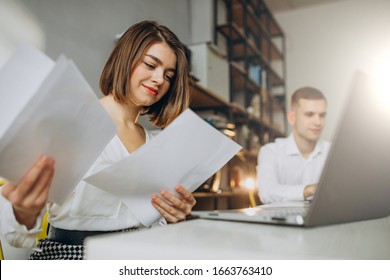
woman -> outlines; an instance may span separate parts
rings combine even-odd
[[[151,21],[143,21],[129,28],[117,42],[102,72],[100,83],[101,90],[104,96],[100,101],[117,126],[117,133],[85,176],[92,174],[122,159],[153,137],[152,133],[138,124],[138,117],[142,114],[151,115],[151,122],[158,127],[164,128],[189,106],[188,66],[183,46],[175,35],[167,28]],[[127,231],[142,228],[141,224],[119,198],[82,181],[78,185],[63,205],[47,203],[49,189],[54,173],[54,159],[42,156],[16,185],[8,181],[3,187],[2,194],[8,201],[2,212],[2,220],[6,219],[2,227],[2,232],[11,244],[18,247],[35,246],[35,238],[39,231],[46,204],[49,214],[50,229],[48,239],[41,240],[31,259],[82,259],[84,250],[83,241],[85,237],[114,231]],[[160,224],[167,222],[175,223],[185,219],[195,204],[195,199],[184,187],[178,185],[175,189],[180,198],[165,190],[161,191],[160,196],[155,195],[151,198],[151,202],[161,215]]]

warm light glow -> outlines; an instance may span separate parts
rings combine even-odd
[[[389,77],[390,69],[390,62],[386,70],[384,70],[377,76],[377,80],[378,92],[381,96],[381,100],[387,104],[390,104],[390,81]]]
[[[258,209],[254,208],[247,208],[243,210],[244,213],[249,216],[254,216],[258,211]]]
[[[377,93],[379,94],[379,99],[381,104],[386,106],[387,107],[385,108],[390,110],[390,80],[389,76],[390,72],[390,53],[380,57],[374,67],[373,72],[374,81]]]
[[[245,181],[245,189],[246,187],[249,191],[248,193],[249,197],[250,207],[254,207],[256,206],[255,191],[256,184],[254,179],[252,178],[247,178]]]
[[[228,127],[226,128],[230,130],[235,129],[235,127],[236,127],[234,123],[227,123],[226,127]]]
[[[229,137],[233,137],[237,134],[233,131],[228,129],[224,129],[223,132],[223,133]]]
[[[255,188],[255,180],[252,178],[247,178],[245,181],[245,187],[249,190],[254,190]]]

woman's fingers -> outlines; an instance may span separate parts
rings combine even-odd
[[[26,196],[24,200],[24,204],[27,208],[28,206],[37,207],[43,207],[47,200],[50,187],[54,174],[54,165],[53,167],[54,162],[50,161],[47,162],[48,165],[43,169],[42,170],[37,180],[34,185],[34,187],[31,191],[28,196]]]
[[[178,213],[183,212],[182,209],[177,206],[177,204],[173,204],[167,197],[171,197],[171,195],[170,195],[165,194],[160,197],[156,195],[152,197],[152,202],[154,202],[156,204],[167,213],[173,216],[174,216],[181,215]],[[176,197],[175,199],[172,199],[179,201]],[[182,207],[184,208],[184,206],[181,206]],[[180,204],[181,205],[181,201]]]
[[[167,221],[171,223],[175,223],[181,220],[185,219],[185,214],[176,210],[171,206],[170,206],[160,198],[156,196],[155,195],[152,199],[152,203],[154,206],[159,212],[166,220]]]
[[[50,168],[50,172],[48,172],[43,183],[45,186],[38,197],[37,198],[37,203],[42,204],[46,204],[48,197],[48,193],[49,195],[50,188],[54,175],[54,159],[52,168]]]
[[[4,197],[9,200],[10,200],[10,198],[11,194],[15,191],[16,187],[17,186],[8,181],[5,181],[5,182],[2,188],[1,187],[1,192]]]
[[[167,221],[175,223],[186,218],[186,216],[190,214],[193,207],[196,203],[196,201],[192,194],[183,187],[179,185],[175,188],[178,194],[179,193],[181,197],[179,198],[169,192],[165,190],[161,191],[161,197],[157,196],[156,195],[152,197],[152,202],[155,207]]]
[[[10,182],[6,182],[2,189],[2,195],[11,202],[14,209],[21,212],[32,213],[39,212],[46,202],[51,184],[54,174],[54,160],[48,157],[40,157],[21,179],[16,185]]]
[[[41,176],[45,169],[50,165],[51,159],[45,156],[43,156],[38,159],[28,171],[21,179],[18,183],[17,186],[12,195],[15,196],[16,201],[19,201],[20,199],[24,199],[36,188],[38,188],[38,192],[40,192],[39,188],[43,188],[44,186],[36,184],[36,183]]]
[[[54,174],[54,159],[47,157],[40,157],[21,179],[16,185],[10,182],[6,182],[2,189],[3,196],[11,202],[16,217],[19,222],[29,227],[34,225],[36,217],[41,211],[45,205],[47,200],[50,187]]]
[[[196,201],[194,197],[191,192],[190,192],[182,186],[181,185],[177,185],[175,189],[183,198],[190,206],[191,204],[191,210],[194,205],[195,207]]]

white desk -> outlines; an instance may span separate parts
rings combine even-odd
[[[235,222],[227,222],[198,219],[161,227],[134,232],[110,234],[88,238],[86,242],[87,247],[86,254],[87,259],[125,260],[130,259],[172,259],[176,260],[185,259],[201,260],[208,259],[275,259],[385,259],[390,260],[390,217],[380,219],[314,228],[298,228],[282,226],[265,225]]]

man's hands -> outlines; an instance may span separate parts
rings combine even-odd
[[[304,199],[306,199],[313,196],[316,190],[317,186],[317,184],[310,184],[312,185],[307,185],[304,189]]]

